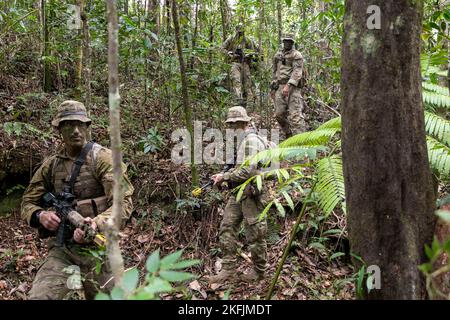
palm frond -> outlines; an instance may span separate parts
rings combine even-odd
[[[252,157],[247,158],[242,164],[242,166],[247,166],[251,163],[259,163],[263,165],[263,166],[267,166],[275,161],[290,160],[292,159],[297,160],[302,160],[306,158],[311,160],[315,160],[317,156],[318,151],[325,151],[328,149],[323,146],[309,146],[307,147],[288,147],[284,148],[278,147],[264,150],[258,153]]]
[[[448,176],[450,172],[450,148],[445,145],[437,140],[433,138],[428,136],[427,139],[427,144],[429,161],[431,168],[439,172],[441,175]]]
[[[317,165],[317,182],[314,190],[319,194],[319,205],[326,215],[329,215],[337,205],[341,204],[345,213],[345,194],[344,179],[342,165],[342,158],[336,154],[331,156],[327,157],[320,160]]]
[[[435,138],[440,142],[444,143],[448,146],[450,146],[450,121],[447,120],[435,114],[425,111],[425,129],[427,134]]]

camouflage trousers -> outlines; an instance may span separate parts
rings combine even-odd
[[[242,65],[241,63],[233,62],[231,68],[231,77],[234,97],[237,104],[241,104],[243,100],[243,86],[241,78],[241,73]],[[253,100],[254,96],[253,91],[253,84],[250,77],[250,68],[248,64],[244,62],[244,78],[245,86],[247,93],[247,100]]]
[[[259,215],[262,211],[262,206],[256,199],[243,196],[240,202],[236,202],[236,197],[232,194],[225,208],[223,219],[220,226],[219,236],[221,249],[223,253],[223,269],[235,269],[237,265],[237,260],[238,238],[239,231],[242,221],[245,221],[246,239],[248,243],[255,269],[260,272],[264,272],[266,269],[267,250],[266,237],[267,227],[265,219],[258,221]]]
[[[289,97],[282,96],[282,92],[285,85],[281,83],[275,94],[274,105],[275,103],[275,116],[281,128],[281,133],[280,138],[283,140],[299,133],[306,131],[306,124],[303,112],[304,107],[304,103],[300,88],[294,86],[290,86]]]
[[[81,246],[76,245],[59,247],[54,246],[50,248],[48,256],[39,268],[28,297],[29,300],[61,300],[72,290],[84,289],[86,300],[94,299],[98,291],[109,292],[115,283],[111,280],[112,276],[108,268],[107,263],[103,263],[99,274],[95,272],[96,262],[94,257],[85,255],[80,253]]]

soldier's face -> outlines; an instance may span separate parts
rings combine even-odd
[[[59,130],[62,136],[64,142],[68,147],[75,148],[80,148],[85,145],[87,141],[88,129],[88,125],[83,122],[75,120],[67,120],[69,121],[64,121],[59,125]]]
[[[290,40],[283,40],[283,48],[287,51],[291,50],[293,47],[294,42]]]

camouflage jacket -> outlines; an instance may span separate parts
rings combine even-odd
[[[82,167],[75,183],[73,192],[76,197],[77,202],[81,200],[89,200],[85,203],[91,203],[90,199],[101,196],[105,199],[104,211],[99,211],[93,219],[97,224],[100,230],[104,230],[105,224],[112,211],[113,187],[113,180],[112,157],[111,150],[103,147],[98,144],[94,144],[93,149],[89,152],[85,163]],[[30,226],[33,213],[42,210],[42,198],[45,193],[50,192],[62,192],[62,178],[68,181],[71,172],[72,166],[76,159],[68,156],[63,146],[57,153],[46,159],[34,175],[24,194],[21,207],[21,216]],[[132,202],[131,197],[134,191],[133,187],[126,174],[126,166],[122,164],[124,176],[124,190],[125,194],[122,221],[123,222],[131,215],[132,209]],[[80,212],[84,217],[88,215]]]
[[[237,49],[242,49],[244,53],[245,54],[252,53],[257,54],[258,52],[257,46],[254,40],[250,38],[248,38],[244,36],[244,39],[235,35],[230,35],[225,41],[222,45],[221,48],[222,52],[228,57],[228,52],[231,51],[235,53]],[[239,62],[238,58],[234,58],[232,62]]]
[[[292,50],[286,52],[282,51],[278,51],[275,55],[273,59],[273,67],[272,71],[273,75],[272,77],[273,83],[282,84],[288,83],[293,85],[297,87],[303,75],[303,57],[301,53],[295,49],[290,49]]]
[[[258,136],[254,130],[248,129],[244,134],[244,136],[237,149],[236,159],[236,163],[234,168],[224,174],[224,181],[230,181],[236,183],[242,183],[251,177],[259,173],[258,164],[252,162],[247,166],[240,166],[245,160],[266,149],[266,146],[262,137]]]

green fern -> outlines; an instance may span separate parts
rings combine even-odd
[[[437,92],[427,91],[423,91],[423,100],[425,104],[428,104],[446,108],[450,108],[450,97],[449,95],[445,95]]]
[[[447,144],[445,145],[450,146],[450,122],[439,116],[429,112],[425,111],[425,125],[426,133],[431,136],[435,138],[441,142]]]
[[[328,157],[327,157],[320,160],[317,165],[317,182],[314,191],[319,194],[319,205],[326,215],[329,215],[340,202],[345,213],[345,194],[344,179],[342,165],[342,158],[338,155],[333,155]]]
[[[431,137],[427,137],[427,144],[429,161],[430,165],[433,169],[437,171],[443,176],[448,176],[450,173],[450,148],[445,145],[437,140]]]
[[[341,118],[337,117],[330,120],[319,126],[316,130],[307,132],[301,133],[289,138],[278,145],[281,148],[291,147],[298,146],[308,146],[327,145],[331,138],[337,133],[341,131]]]
[[[423,82],[422,85],[423,89],[445,95],[449,95],[449,89],[446,87],[431,83],[432,82]]]

